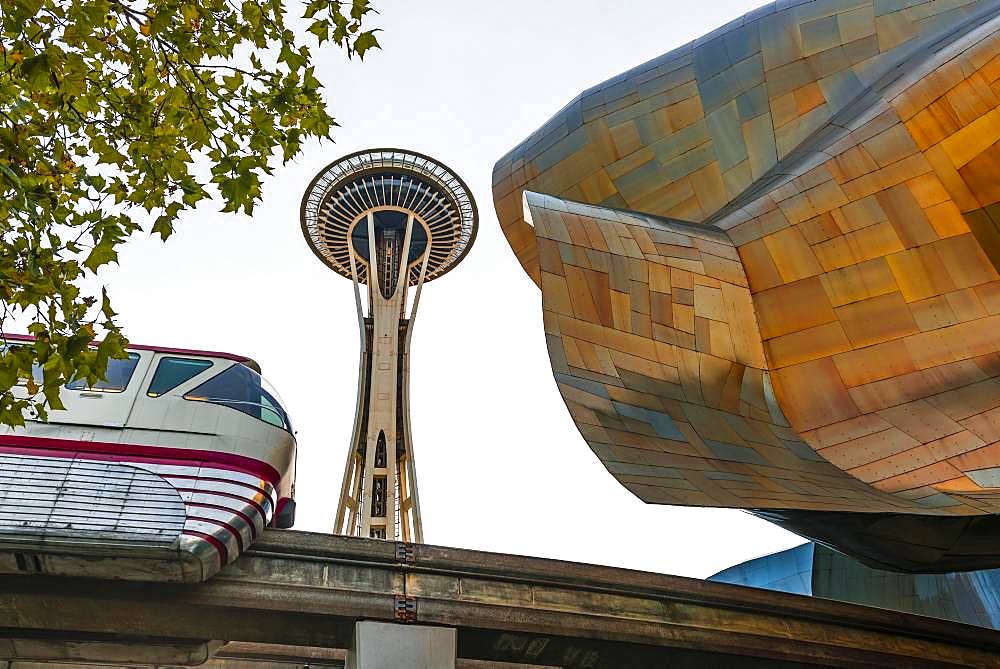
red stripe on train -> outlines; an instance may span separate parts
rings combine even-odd
[[[174,489],[181,493],[204,494],[208,495],[225,497],[247,503],[255,507],[259,512],[262,518],[267,522],[267,514],[263,506],[254,499],[240,496],[231,493],[209,490],[200,490],[193,488],[178,487],[174,485]],[[185,505],[192,503],[184,499]],[[268,504],[274,506],[269,500]]]
[[[94,459],[194,466],[193,463],[241,472],[264,479],[278,489],[281,477],[277,470],[267,463],[241,455],[194,449],[186,449],[107,442],[85,441],[16,435],[0,435],[0,452],[68,458],[80,452]]]
[[[209,534],[195,530],[185,529],[182,530],[182,534],[199,538],[206,541],[215,547],[220,556],[221,565],[224,567],[228,564],[229,560],[228,550],[224,544],[217,538]]]
[[[186,508],[194,507],[215,509],[221,511],[237,516],[244,520],[248,525],[253,539],[257,538],[257,530],[253,519],[241,512],[221,505],[197,502],[186,502]]]
[[[249,483],[242,481],[222,478],[218,476],[190,474],[160,473],[159,475],[163,478],[169,479],[192,480],[222,483],[245,488],[252,491],[256,494],[267,496],[268,494],[262,486]]]
[[[242,536],[237,528],[224,521],[206,517],[193,515],[188,514],[187,521],[195,521],[218,526],[229,532],[235,539],[238,549],[238,553],[242,553],[244,549],[243,540]]]

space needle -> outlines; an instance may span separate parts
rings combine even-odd
[[[423,542],[418,489],[409,416],[409,348],[422,286],[449,271],[466,256],[475,238],[478,224],[477,208],[468,187],[453,171],[428,156],[400,149],[372,149],[348,155],[327,166],[311,182],[302,200],[301,219],[303,233],[312,250],[327,266],[353,282],[361,344],[357,408],[333,532],[340,534],[413,542]]]

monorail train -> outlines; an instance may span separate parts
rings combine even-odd
[[[110,361],[105,379],[89,388],[84,380],[68,383],[60,394],[66,410],[50,411],[48,422],[28,420],[23,428],[0,427],[0,573],[40,573],[150,581],[196,582],[206,580],[239,555],[267,526],[290,527],[294,520],[294,484],[296,443],[287,413],[252,359],[226,353],[131,345],[126,359]],[[6,334],[7,346],[31,338]]]

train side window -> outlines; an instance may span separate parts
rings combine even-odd
[[[291,426],[287,414],[273,392],[259,374],[242,364],[234,364],[206,381],[194,389],[184,394],[184,399],[207,402],[226,406],[291,432]]]
[[[122,392],[126,389],[138,363],[140,356],[134,353],[129,353],[127,359],[109,359],[104,379],[98,380],[94,386],[88,386],[87,379],[76,379],[65,385],[67,389],[106,392]]]
[[[191,379],[213,365],[212,361],[170,357],[160,359],[146,394],[151,397],[157,397],[173,389]]]

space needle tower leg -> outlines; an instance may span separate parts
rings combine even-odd
[[[416,487],[416,480],[402,478],[399,472],[404,471],[407,446],[402,428],[407,409],[403,401],[405,397],[401,362],[405,352],[407,321],[404,317],[408,269],[406,261],[414,222],[412,214],[408,216],[402,244],[394,230],[377,238],[373,214],[369,213],[367,219],[369,249],[375,249],[373,263],[376,269],[369,278],[369,316],[372,331],[371,350],[366,371],[370,380],[367,402],[367,425],[358,427],[365,430],[364,466],[361,485],[361,535],[376,538],[399,538],[409,541],[413,526],[401,508],[401,503],[410,497],[410,488]]]
[[[350,454],[337,515],[338,531],[367,537],[419,542],[422,537],[416,493],[416,479],[409,436],[408,403],[408,352],[413,312],[406,316],[407,292],[411,270],[408,261],[414,225],[420,225],[410,213],[407,217],[404,230],[378,230],[374,214],[370,212],[355,224],[367,230],[370,265],[366,316],[358,290],[356,302],[362,334],[362,353],[358,405],[354,429],[356,449]],[[421,288],[429,256],[425,254],[417,275],[416,290]],[[351,257],[352,276],[357,291],[357,258]]]

